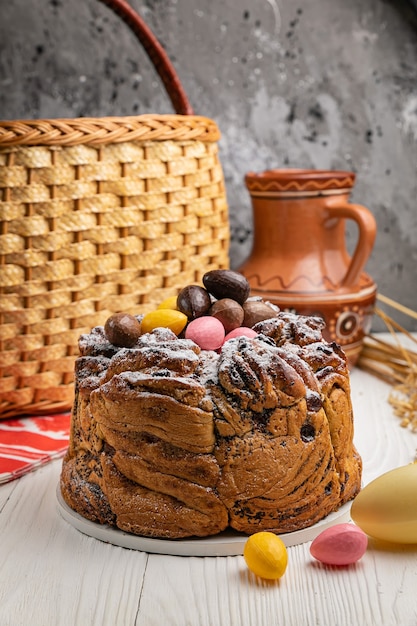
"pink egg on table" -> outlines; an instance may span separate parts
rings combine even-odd
[[[330,565],[349,565],[354,563],[360,559],[366,551],[368,543],[368,537],[361,529],[353,524],[347,523],[341,523],[328,528],[320,533],[313,541],[310,547],[310,552],[313,557],[323,563]]]
[[[222,346],[225,336],[225,331],[222,323],[216,318],[209,316],[204,316],[195,319],[188,324],[185,333],[185,337],[192,340],[204,350],[216,350]]]
[[[252,329],[253,328],[243,327],[238,327],[228,333],[225,337],[224,341],[226,341],[233,338],[240,337],[246,337],[250,338],[254,337],[258,335],[259,334]]]

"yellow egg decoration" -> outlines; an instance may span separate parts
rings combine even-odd
[[[157,308],[160,309],[167,309],[178,310],[177,301],[177,295],[175,295],[167,298],[160,303]]]
[[[158,309],[148,313],[144,316],[141,322],[141,328],[142,334],[150,332],[156,328],[161,327],[169,328],[171,330],[177,335],[179,335],[186,325],[188,320],[187,316],[176,310],[165,308],[167,309]]]
[[[262,578],[273,580],[280,578],[285,572],[287,565],[287,551],[284,543],[278,536],[271,532],[264,531],[253,534],[249,537],[245,545],[243,555],[248,568],[256,575]]]
[[[394,469],[380,476],[364,487],[353,502],[351,509],[351,516],[353,520],[365,533],[374,538],[390,542],[409,544],[417,543],[417,461],[408,465]]]

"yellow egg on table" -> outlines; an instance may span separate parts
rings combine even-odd
[[[251,535],[248,539],[245,545],[243,555],[249,569],[256,575],[262,578],[273,580],[280,578],[285,573],[288,558],[286,548],[284,543],[278,536],[271,532],[264,531]]]
[[[351,509],[351,516],[354,522],[369,536],[386,541],[408,544],[417,543],[417,462],[391,470],[380,476],[364,487],[353,502]]]
[[[158,309],[146,314],[141,321],[141,328],[142,334],[150,332],[156,328],[161,327],[168,328],[173,331],[177,335],[179,335],[186,325],[188,320],[187,316],[179,311],[170,309]]]

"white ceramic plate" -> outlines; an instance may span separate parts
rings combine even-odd
[[[242,555],[248,536],[229,530],[209,538],[195,538],[180,540],[174,540],[154,539],[130,534],[106,525],[102,525],[86,519],[71,509],[64,501],[58,485],[57,491],[58,509],[63,518],[74,527],[81,532],[92,537],[114,545],[130,549],[159,554],[181,556],[231,556]],[[337,523],[349,522],[350,518],[350,511],[351,503],[347,503],[336,512],[331,514],[313,526],[305,529],[280,535],[285,545],[289,547],[313,540],[320,532]]]

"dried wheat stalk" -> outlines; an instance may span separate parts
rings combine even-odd
[[[357,366],[379,377],[393,387],[388,399],[394,410],[394,414],[399,417],[401,426],[411,428],[412,432],[417,432],[417,352],[402,345],[399,334],[403,334],[417,346],[417,339],[378,307],[374,311],[384,322],[392,336],[394,343],[384,341],[371,334],[365,337],[364,344]],[[380,294],[377,300],[417,320],[417,313],[390,299]]]

